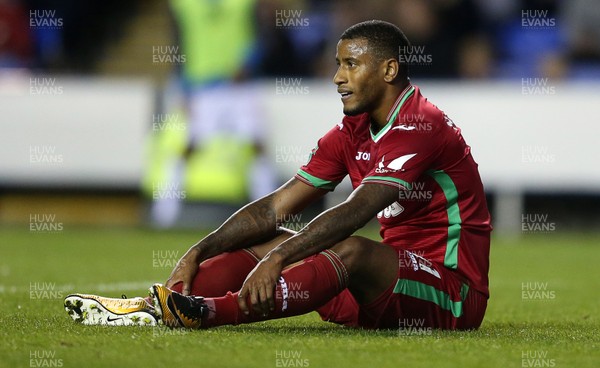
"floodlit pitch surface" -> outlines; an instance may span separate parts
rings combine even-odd
[[[201,234],[197,232],[160,232],[138,229],[97,229],[62,226],[58,229],[0,228],[0,367],[146,366],[251,367],[587,367],[599,367],[600,360],[600,235],[550,233],[546,234],[525,234],[518,240],[494,239],[491,260],[491,298],[485,320],[480,330],[473,332],[442,332],[419,328],[418,321],[398,321],[408,328],[388,331],[365,331],[349,329],[322,322],[315,313],[295,318],[235,327],[226,327],[205,331],[170,330],[157,327],[123,327],[117,328],[76,325],[62,308],[63,297],[72,292],[96,293],[114,297],[145,295],[148,284],[154,281],[164,281],[174,263]]]

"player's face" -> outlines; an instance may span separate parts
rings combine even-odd
[[[336,61],[338,66],[336,73],[333,80],[338,87],[338,93],[340,93],[343,104],[343,111],[345,115],[355,115],[373,111],[381,100],[383,95],[383,90],[382,86],[383,80],[379,75],[381,70],[379,63],[375,59],[369,49],[367,40],[360,38],[358,39],[344,39],[339,41],[337,45]]]

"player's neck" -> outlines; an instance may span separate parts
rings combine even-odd
[[[388,123],[387,118],[391,109],[395,103],[399,96],[410,83],[408,80],[400,84],[393,85],[387,90],[381,102],[377,108],[369,114],[371,122],[371,129],[375,134],[381,129]]]

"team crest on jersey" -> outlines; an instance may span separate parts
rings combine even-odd
[[[375,170],[376,173],[383,174],[396,172],[400,171],[404,171],[403,167],[406,162],[416,155],[416,153],[412,154],[409,154],[401,156],[393,160],[386,165],[385,164],[385,155],[382,157],[381,162],[378,163],[378,167]]]

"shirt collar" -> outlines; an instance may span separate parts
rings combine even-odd
[[[391,128],[393,123],[398,115],[402,107],[408,98],[413,95],[415,91],[415,87],[410,83],[400,94],[391,108],[388,114],[386,119],[387,123],[377,134],[373,134],[372,129],[370,129],[371,136],[374,142],[378,142]]]

